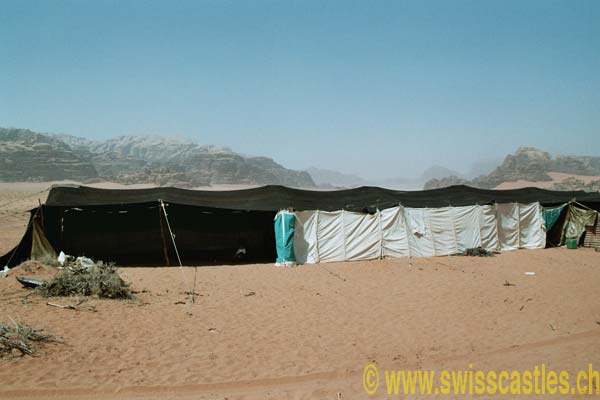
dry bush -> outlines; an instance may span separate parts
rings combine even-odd
[[[74,263],[65,263],[65,269],[48,282],[36,289],[41,294],[46,297],[83,296],[96,296],[100,298],[117,299],[130,299],[134,298],[128,285],[118,274],[114,264],[106,264],[100,261],[94,264],[91,268],[86,268]]]
[[[458,254],[457,255],[462,256],[466,256],[485,257],[491,257],[495,255],[491,252],[481,247],[476,247],[478,248],[469,248]]]
[[[0,321],[0,358],[10,355],[34,355],[37,350],[39,342],[54,342],[59,341],[53,335],[41,333],[43,330],[35,329],[23,323],[12,321],[11,325]]]

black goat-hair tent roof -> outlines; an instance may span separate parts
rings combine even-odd
[[[142,189],[102,189],[72,185],[53,186],[46,202],[46,206],[73,207],[124,205],[155,203],[159,200],[169,203],[200,207],[239,210],[264,211],[276,211],[289,207],[299,210],[314,210],[333,211],[337,210],[360,211],[390,208],[400,204],[407,207],[423,208],[428,207],[462,206],[480,204],[519,202],[524,203],[540,202],[545,205],[559,204],[575,199],[581,203],[600,204],[600,194],[581,191],[553,191],[536,188],[528,188],[509,190],[487,190],[460,185],[439,189],[416,191],[401,191],[372,187],[360,187],[352,189],[329,191],[305,190],[273,185],[241,190],[219,191],[192,190],[169,187]]]

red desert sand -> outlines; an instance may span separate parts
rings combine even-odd
[[[37,356],[0,359],[0,399],[54,399],[365,399],[406,398],[386,395],[383,389],[369,398],[362,386],[363,367],[372,362],[382,369],[468,369],[470,364],[481,370],[524,370],[543,363],[555,370],[567,370],[571,375],[591,364],[600,368],[600,254],[590,249],[513,250],[490,258],[466,257],[447,257],[307,265],[286,269],[275,268],[272,264],[183,268],[119,268],[119,272],[137,293],[135,301],[89,299],[77,310],[47,306],[48,300],[32,294],[15,281],[14,275],[49,276],[52,271],[36,265],[11,271],[8,278],[0,279],[0,320],[12,318],[60,336],[65,342],[44,345]],[[186,294],[197,272],[195,304]],[[75,298],[55,298],[50,301],[61,305],[77,303]],[[16,242],[22,232],[12,231],[10,240]]]

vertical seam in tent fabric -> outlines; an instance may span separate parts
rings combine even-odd
[[[500,239],[500,234],[498,213],[498,203],[494,203],[494,213],[496,229],[496,233],[498,245],[498,249],[496,250],[501,251],[502,249],[502,245]]]
[[[517,201],[517,203],[515,203],[517,208],[517,214],[518,218],[517,223],[517,230],[518,234],[517,239],[518,239],[517,248],[520,249],[521,247],[521,229],[520,224],[521,226],[521,220],[520,205]]]
[[[453,238],[454,236],[455,252],[457,253],[459,252],[457,236],[456,231],[456,227],[455,218],[456,220],[455,213],[455,208],[451,206],[450,205],[450,210],[452,226]]]
[[[428,214],[428,221],[429,229],[431,237],[431,242],[433,250],[434,256],[438,256],[437,251],[435,245],[434,233],[432,228],[431,217],[430,208],[426,208],[425,210]]]
[[[320,257],[319,240],[320,211],[318,210],[317,209],[316,214],[315,233],[316,249],[316,253],[317,263],[320,263],[321,259]]]
[[[408,257],[412,259],[412,255],[410,242],[410,238],[409,234],[413,234],[412,233],[408,228],[408,226],[406,216],[406,210],[402,205],[401,212],[401,216],[403,220],[404,228],[404,229],[406,233],[406,237],[408,253]]]
[[[479,231],[479,243],[481,247],[487,250],[487,248],[485,248],[483,244],[482,231],[482,224],[483,208],[481,207],[482,206],[476,205],[478,212],[477,214]]]
[[[537,219],[540,224],[540,228],[539,228],[542,233],[543,239],[543,246],[545,247],[546,242],[547,234],[544,221],[543,218],[543,208],[540,202],[538,200],[537,205],[537,210],[538,216],[537,214]]]
[[[345,220],[345,215],[346,211],[342,209],[341,214],[342,235],[343,241],[343,261],[347,261],[347,252],[346,239]]]
[[[377,208],[378,220],[378,224],[380,236],[380,253],[379,258],[383,260],[384,246],[383,236],[382,217],[382,212],[378,209]]]

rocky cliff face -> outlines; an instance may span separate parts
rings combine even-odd
[[[10,182],[21,181],[45,181],[70,179],[82,181],[99,177],[93,164],[87,159],[81,157],[66,144],[58,139],[45,135],[22,129],[10,129],[0,128],[0,181]]]
[[[30,166],[24,170],[3,168],[0,172],[0,179],[5,181],[70,179],[83,181],[95,178],[123,183],[153,183],[159,185],[172,185],[184,187],[203,186],[214,184],[278,184],[296,187],[314,187],[314,183],[308,173],[286,169],[269,158],[263,157],[248,157],[240,155],[225,147],[209,146],[201,146],[185,138],[153,136],[122,136],[104,141],[98,141],[67,135],[48,135],[25,131],[29,139],[25,141],[14,134],[0,136],[0,155],[9,162],[24,163]],[[43,175],[41,171],[51,171]]]
[[[568,173],[580,175],[600,175],[600,157],[580,156],[557,156],[552,165],[552,171],[557,172]]]
[[[520,147],[515,154],[506,156],[503,163],[486,176],[482,176],[474,179],[473,182],[478,187],[491,189],[504,182],[510,182],[519,180],[536,181],[552,181],[551,177],[546,174],[546,172],[552,171],[554,161],[549,153],[530,147]]]
[[[488,189],[492,189],[505,182],[513,182],[521,180],[532,182],[549,182],[553,180],[547,172],[558,172],[577,175],[600,175],[600,157],[580,156],[558,156],[554,159],[549,153],[530,147],[521,147],[513,154],[506,156],[502,164],[487,175],[480,176],[470,181],[463,180],[452,176],[442,179],[430,180],[425,184],[425,188],[433,188],[444,187],[456,184],[463,184]],[[575,179],[563,184],[555,184],[550,187],[559,190],[587,189],[589,185]]]

